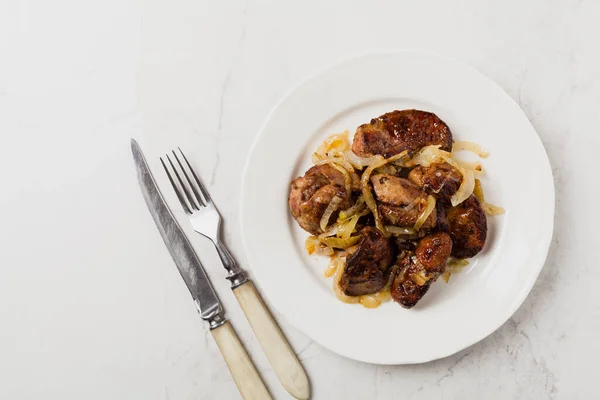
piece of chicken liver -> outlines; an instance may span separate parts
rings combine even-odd
[[[447,214],[449,229],[449,233],[453,243],[452,257],[459,258],[468,258],[473,257],[479,253],[484,247],[487,235],[487,219],[479,201],[476,196],[472,195],[455,207],[448,209]]]
[[[394,268],[391,287],[391,297],[404,308],[411,308],[415,306],[427,292],[429,288],[445,270],[447,262],[452,250],[452,242],[450,237],[447,233],[441,232],[437,232],[421,239],[418,244],[414,253],[410,252],[402,252]],[[426,282],[420,282],[414,275],[421,274],[422,279],[426,279]]]
[[[389,239],[384,236],[379,230],[373,227],[368,226],[361,229],[360,233],[361,237],[357,250],[352,254],[348,256],[340,282],[340,286],[344,293],[349,296],[356,296],[374,293],[378,291],[384,287],[388,276],[388,270],[393,259],[393,249]]]
[[[322,233],[320,226],[320,221],[327,207],[336,195],[342,199],[335,213],[331,216],[330,220],[335,220],[339,211],[350,207],[350,200],[347,192],[345,188],[345,177],[340,171],[330,165],[326,164],[322,165],[314,166],[307,171],[303,177],[299,177],[291,182],[288,202],[291,213],[294,218],[303,229],[315,235]]]
[[[359,126],[354,136],[352,147],[353,152],[362,157],[369,157],[375,155],[381,155],[387,158],[400,153],[405,150],[412,154],[429,145],[440,145],[441,150],[451,151],[453,142],[451,130],[444,122],[433,113],[413,109],[411,110],[393,111],[372,119],[370,123]]]

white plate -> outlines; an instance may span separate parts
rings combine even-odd
[[[451,355],[483,339],[502,325],[519,307],[530,291],[544,263],[553,231],[554,189],[550,165],[542,144],[534,129],[520,108],[499,86],[467,65],[438,56],[414,51],[370,55],[346,61],[303,82],[277,105],[254,143],[247,162],[242,185],[241,217],[243,238],[250,265],[268,299],[288,321],[320,344],[341,355],[361,361],[380,364],[402,364],[426,362]],[[482,182],[487,200],[506,208],[505,215],[489,218],[489,232],[485,248],[463,272],[452,276],[448,285],[439,279],[415,309],[407,310],[391,301],[374,310],[338,302],[332,290],[332,280],[322,277],[328,258],[307,255],[303,244],[308,234],[300,229],[290,215],[287,201],[290,181],[310,167],[310,154],[327,135],[348,129],[352,134],[357,126],[388,111],[415,108],[434,112],[450,126],[455,140],[472,140],[490,150],[490,156],[482,162],[487,173]]]

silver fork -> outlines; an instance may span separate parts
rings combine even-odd
[[[220,231],[222,219],[207,190],[181,150],[178,148],[180,156],[173,150],[174,163],[169,154],[166,155],[167,164],[161,157],[161,162],[184,210],[188,215],[194,230],[212,241],[227,272],[227,278],[231,283],[231,287],[255,334],[275,372],[283,386],[291,395],[298,399],[308,399],[310,395],[310,386],[305,372],[292,349],[252,283],[244,272],[235,261],[221,239]]]
[[[223,265],[228,272],[227,279],[231,281],[232,290],[248,281],[245,273],[237,264],[221,239],[220,231],[222,218],[204,185],[192,168],[182,151],[178,148],[184,163],[182,163],[176,152],[172,150],[178,169],[167,153],[166,157],[176,178],[176,182],[164,161],[160,158],[162,164],[182,206],[188,215],[194,230],[212,241],[215,246]]]

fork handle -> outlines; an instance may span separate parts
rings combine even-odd
[[[226,278],[230,281],[232,289],[234,289],[244,284],[248,281],[247,275],[245,273],[237,264],[229,251],[222,242],[218,241],[215,244],[217,251],[223,265],[228,273]]]
[[[244,400],[270,400],[272,399],[258,373],[230,323],[228,322],[210,331],[220,350],[240,393]]]
[[[251,281],[247,282],[233,289],[234,293],[268,359],[283,387],[295,398],[303,400],[310,398],[310,386],[306,373],[286,339]]]

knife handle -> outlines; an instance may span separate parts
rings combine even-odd
[[[233,289],[234,293],[269,361],[284,388],[297,399],[304,400],[310,398],[310,385],[306,374],[295,353],[289,344],[261,298],[252,282],[249,281]]]
[[[245,400],[268,400],[272,399],[256,369],[232,327],[230,322],[225,322],[223,325],[211,330],[212,336],[217,344],[242,397]]]

